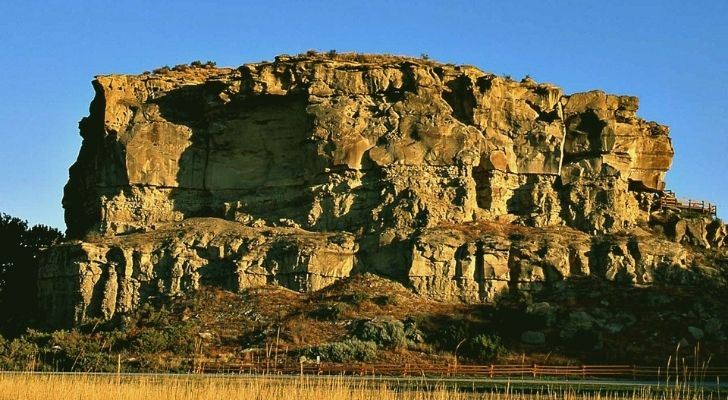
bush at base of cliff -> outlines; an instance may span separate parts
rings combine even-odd
[[[11,341],[0,341],[0,368],[12,370],[70,371],[93,372],[112,372],[116,370],[118,354],[114,351],[119,346],[119,342],[125,340],[126,336],[120,332],[109,332],[90,335],[75,330],[69,331],[58,331],[47,333],[30,330],[24,335]]]
[[[388,348],[403,348],[408,346],[410,342],[405,331],[405,325],[400,321],[390,317],[385,318],[362,321],[354,328],[354,333],[359,340],[366,341],[375,342],[378,346]]]
[[[6,340],[0,336],[0,369],[4,370],[25,371],[30,371],[35,369],[38,362],[39,349],[37,345],[23,337],[11,340]]]
[[[356,339],[350,339],[345,341],[328,343],[313,347],[308,348],[302,351],[302,355],[310,359],[315,359],[319,356],[322,361],[345,362],[358,361],[370,361],[376,358],[377,352],[377,347],[376,343],[369,341],[363,341]]]
[[[346,311],[353,307],[349,304],[341,302],[333,302],[311,311],[308,314],[310,317],[318,320],[329,321],[337,321],[341,319]]]
[[[190,355],[194,353],[196,337],[189,326],[185,324],[172,325],[162,328],[142,328],[135,336],[131,348],[135,352],[141,354],[151,354],[169,351],[179,355]]]
[[[491,360],[504,355],[508,352],[506,349],[501,343],[500,337],[495,335],[481,334],[467,341],[467,356],[471,358],[483,361]]]

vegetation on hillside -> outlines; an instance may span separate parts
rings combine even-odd
[[[270,286],[237,293],[209,287],[189,295],[157,300],[132,313],[104,322],[90,322],[73,330],[51,332],[29,331],[19,338],[0,340],[0,369],[22,370],[127,371],[160,371],[191,372],[238,363],[297,363],[301,360],[352,363],[356,362],[451,364],[616,364],[663,365],[679,344],[681,356],[688,365],[709,360],[714,365],[725,365],[728,361],[726,331],[728,316],[722,298],[716,297],[714,290],[666,287],[639,288],[589,280],[528,292],[516,292],[502,297],[493,305],[456,305],[433,302],[415,296],[400,284],[372,275],[359,275],[313,293],[298,293],[279,287]]]

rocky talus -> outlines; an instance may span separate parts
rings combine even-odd
[[[184,67],[144,74],[99,76],[92,82],[96,93],[88,116],[79,123],[83,144],[65,189],[63,202],[70,241],[49,251],[39,277],[40,305],[52,323],[69,324],[128,312],[152,297],[180,294],[209,284],[237,291],[271,283],[302,291],[316,290],[351,274],[370,272],[401,281],[421,295],[445,301],[490,302],[505,290],[533,290],[580,275],[641,285],[661,281],[685,284],[697,274],[711,274],[710,257],[724,257],[725,225],[709,218],[687,219],[679,212],[655,208],[674,154],[667,127],[637,117],[638,98],[594,92],[566,94],[556,86],[527,79],[518,82],[473,68],[393,56],[278,56],[275,61],[243,65],[238,68]]]

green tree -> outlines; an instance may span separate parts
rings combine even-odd
[[[25,330],[29,323],[35,318],[37,310],[37,278],[39,257],[42,251],[63,239],[63,234],[57,229],[43,225],[36,225],[29,228],[27,221],[0,212],[0,328],[3,334],[15,335]]]

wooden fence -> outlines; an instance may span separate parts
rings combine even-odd
[[[198,365],[195,372],[216,373],[297,374],[329,375],[390,376],[432,376],[451,377],[456,376],[494,378],[504,377],[519,378],[557,377],[568,378],[614,378],[640,380],[664,380],[677,378],[682,381],[707,380],[714,381],[718,378],[728,378],[728,367],[684,367],[668,369],[664,366],[604,365],[557,366],[553,365],[470,365],[462,364],[458,365],[448,364],[443,365],[427,364],[351,364],[329,363],[281,363],[276,366],[272,363],[238,363]]]
[[[675,208],[681,210],[687,210],[715,216],[717,213],[717,207],[715,204],[701,200],[683,199],[678,199],[673,192],[669,190],[665,190],[659,198],[659,205],[663,208]]]

